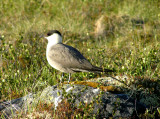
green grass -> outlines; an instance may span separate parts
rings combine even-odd
[[[126,0],[116,0],[112,1],[108,0],[78,0],[74,1],[58,0],[60,1],[45,0],[41,1],[27,0],[24,1],[20,0],[12,1],[14,0],[0,0],[0,50],[1,54],[0,61],[0,101],[18,98],[25,95],[29,92],[35,92],[45,88],[49,85],[53,85],[57,83],[57,79],[60,79],[61,74],[50,66],[48,64],[46,60],[45,52],[47,41],[43,38],[39,38],[42,34],[51,29],[56,29],[62,31],[64,42],[75,47],[83,53],[85,57],[91,61],[94,65],[117,70],[117,75],[127,75],[141,81],[147,79],[156,82],[156,86],[154,87],[149,87],[149,89],[154,89],[146,93],[158,95],[155,91],[159,90],[160,86],[159,77],[160,79],[160,2],[157,0],[152,1],[150,0],[132,0],[134,1]],[[105,20],[104,19],[106,34],[98,37],[95,36],[95,25],[97,21],[104,14]],[[71,75],[73,79],[80,80],[97,77],[97,74],[87,73],[79,73]],[[157,86],[158,89],[154,88]]]

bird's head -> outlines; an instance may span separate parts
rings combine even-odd
[[[48,32],[45,38],[47,39],[49,44],[56,45],[54,44],[62,43],[62,36],[60,32],[56,30],[52,30]]]

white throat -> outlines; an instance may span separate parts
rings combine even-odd
[[[52,45],[50,46],[60,43],[62,43],[62,38],[59,34],[55,33],[53,35],[46,37],[45,37],[48,41],[48,45]]]
[[[46,37],[45,37],[48,41],[46,53],[48,56],[48,53],[50,49],[53,45],[55,45],[59,43],[62,43],[62,36],[58,35],[60,34],[54,33],[53,35]]]

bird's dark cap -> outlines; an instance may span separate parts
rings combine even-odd
[[[55,33],[60,34],[58,35],[62,36],[60,32],[57,30],[50,30],[49,32],[48,30],[47,36],[50,36]]]

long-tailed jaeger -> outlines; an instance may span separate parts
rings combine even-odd
[[[80,72],[91,72],[95,73],[106,72],[113,72],[113,70],[108,69],[104,69],[93,65],[76,49],[70,46],[66,45],[62,43],[62,36],[60,32],[56,30],[52,30],[47,33],[47,37],[45,37],[48,41],[46,52],[46,55],[48,63],[54,68],[62,72],[63,72],[62,75],[63,77],[63,73],[69,73],[69,78],[68,82],[70,81],[70,77],[71,73]]]

